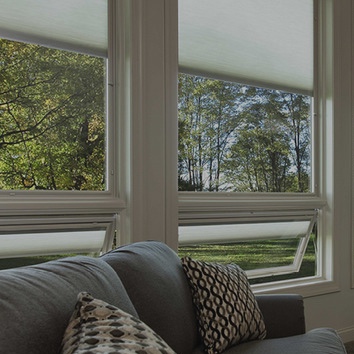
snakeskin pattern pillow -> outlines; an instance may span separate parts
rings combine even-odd
[[[138,319],[119,309],[103,301],[95,299],[88,293],[83,292],[79,294],[75,310],[70,320],[63,337],[61,354],[94,354],[103,353],[108,354],[118,353],[126,354],[130,353],[149,354],[176,354],[152,329]]]
[[[224,265],[215,263],[211,263],[194,260],[189,257],[183,257],[182,262],[183,268],[187,276],[198,315],[199,331],[202,337],[207,354],[213,354],[220,353],[231,346],[243,342],[258,339],[263,339],[266,334],[265,326],[262,315],[248,281],[246,274],[240,267],[235,264]]]

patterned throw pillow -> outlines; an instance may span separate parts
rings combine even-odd
[[[220,353],[231,346],[243,342],[258,339],[263,339],[266,334],[265,326],[262,315],[248,281],[246,274],[240,267],[235,264],[224,265],[215,263],[211,263],[194,260],[188,257],[182,258],[182,265],[188,279],[197,311],[199,326],[199,331],[202,337],[205,347],[207,353],[212,354]]]
[[[95,299],[88,293],[83,292],[79,294],[75,310],[70,320],[63,337],[61,354],[78,354],[119,353],[126,354],[130,353],[149,354],[176,354],[152,329],[138,319],[119,309],[103,301]]]

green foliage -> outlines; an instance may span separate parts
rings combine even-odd
[[[180,74],[179,79],[179,190],[200,191],[240,191],[263,192],[309,192],[310,157],[310,97],[266,89],[252,87],[228,82]]]
[[[0,189],[91,190],[105,190],[105,64],[103,59],[39,46],[0,39],[0,185]]]

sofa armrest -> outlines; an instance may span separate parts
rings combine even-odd
[[[267,294],[263,295],[255,295],[260,309],[263,315],[267,332],[266,338],[278,338],[291,336],[305,333],[305,322],[303,298],[299,295],[293,294]]]

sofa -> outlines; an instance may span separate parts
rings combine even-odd
[[[60,352],[64,335],[77,303],[78,293],[87,292],[94,298],[109,304],[138,319],[156,333],[176,354],[203,354],[204,350],[198,329],[198,321],[189,283],[179,257],[175,252],[163,243],[155,241],[145,241],[119,247],[97,258],[82,256],[71,257],[36,265],[0,271],[0,354],[56,354]],[[343,343],[333,329],[323,328],[305,331],[304,307],[302,298],[298,295],[280,295],[257,295],[256,300],[263,317],[267,333],[265,339],[242,342],[225,350],[224,354],[256,354],[260,353],[285,354],[301,353],[326,354],[346,353]],[[128,353],[155,353],[154,351],[103,351],[109,353],[117,352]],[[94,351],[83,351],[79,353],[97,353]],[[156,353],[171,353],[162,350]]]

